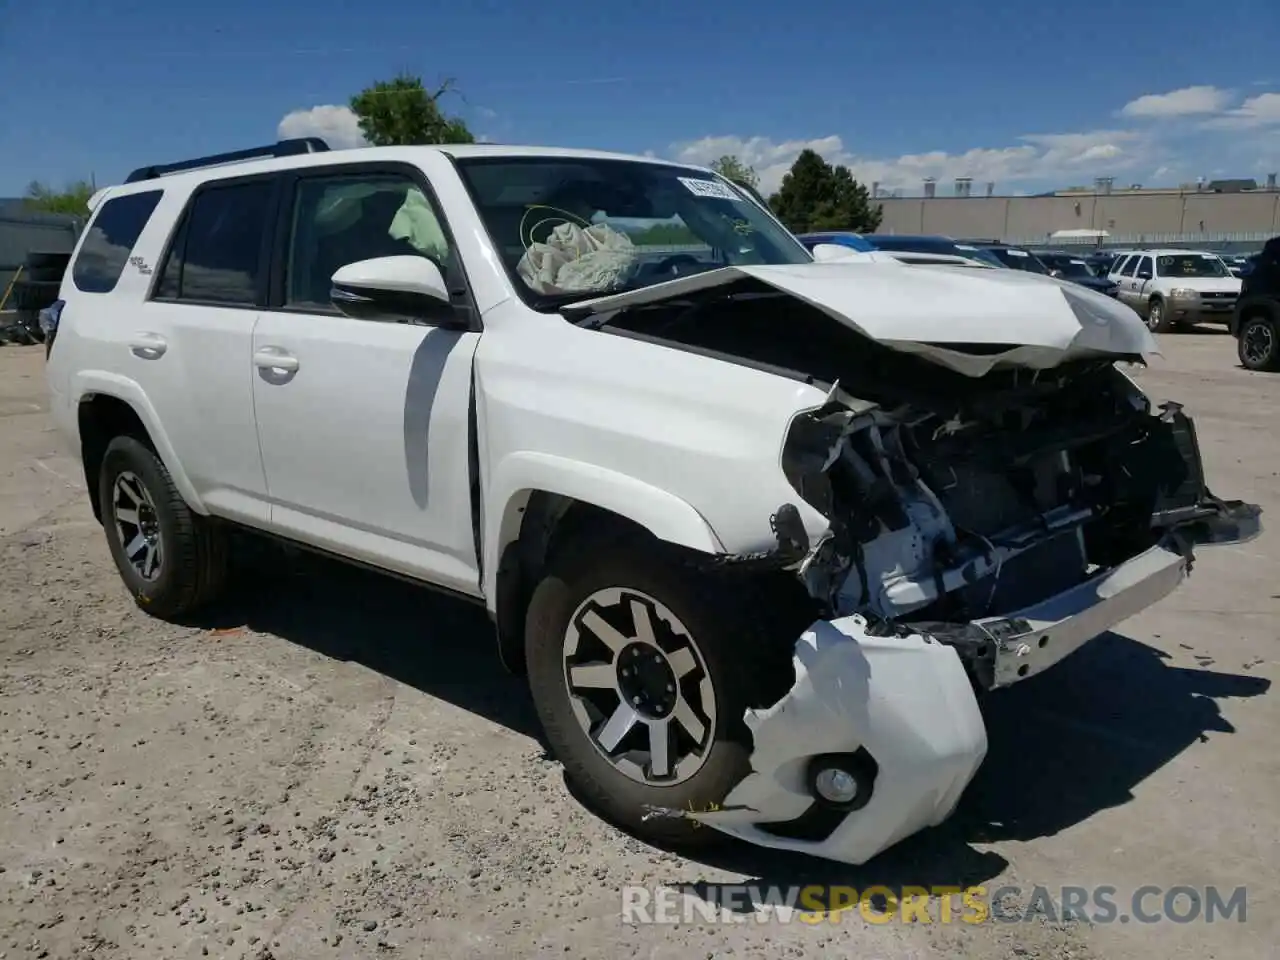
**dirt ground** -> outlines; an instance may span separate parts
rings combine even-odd
[[[143,615],[123,591],[86,502],[79,465],[65,453],[45,411],[42,348],[2,347],[0,363],[0,958],[155,958],[492,957],[503,956],[948,958],[1268,958],[1277,939],[1280,708],[1269,687],[1277,672],[1280,538],[1274,531],[1247,545],[1203,550],[1190,583],[1044,675],[996,696],[987,705],[991,752],[955,817],[857,869],[733,845],[693,859],[649,847],[604,823],[567,792],[559,766],[545,756],[524,686],[499,668],[484,613],[403,584],[316,560],[300,560],[240,590],[214,620],[184,629]],[[1246,889],[1247,915],[1214,922],[1104,923],[1056,917],[1056,899],[1024,923],[941,923],[940,901],[930,903],[931,923],[870,922],[855,909],[835,923],[758,922],[739,910],[740,922],[624,923],[621,888],[741,880],[753,883],[1019,887],[1005,899],[1017,909],[1035,903],[1033,888],[1112,886],[1123,915],[1130,895],[1144,886]],[[1196,418],[1214,492],[1260,502],[1280,524],[1279,377],[1239,369],[1230,337],[1205,330],[1162,339],[1167,355],[1136,375],[1154,397],[1180,399]]]

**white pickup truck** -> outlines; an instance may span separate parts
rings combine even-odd
[[[856,863],[949,814],[984,757],[987,741],[975,694],[1031,678],[1175,588],[1189,571],[1193,545],[1249,538],[1261,527],[1256,506],[1215,498],[1205,487],[1193,425],[1175,405],[1155,409],[1114,364],[1154,351],[1153,338],[1130,309],[1080,287],[1018,272],[884,262],[818,263],[766,209],[709,170],[589,151],[497,146],[405,147],[334,151],[315,141],[288,141],[265,148],[143,169],[99,194],[55,306],[45,313],[52,410],[83,463],[91,501],[123,581],[145,611],[177,619],[216,599],[227,571],[231,531],[250,530],[415,580],[486,606],[504,662],[526,673],[547,737],[570,777],[612,817],[653,837],[682,840],[718,833]]]

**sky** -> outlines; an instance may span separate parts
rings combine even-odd
[[[119,183],[134,167],[273,142],[278,136],[321,135],[336,147],[358,145],[360,132],[346,104],[364,86],[404,71],[421,76],[429,88],[451,79],[457,92],[441,102],[482,140],[607,149],[700,163],[733,153],[758,170],[764,190],[772,191],[801,149],[812,147],[831,162],[847,164],[862,182],[919,195],[924,176],[938,178],[942,195],[956,176],[973,177],[977,194],[992,180],[997,194],[1026,194],[1114,177],[1117,184],[1163,185],[1232,176],[1261,178],[1280,169],[1280,0],[1241,0],[1220,6],[1197,0],[957,4],[928,0],[813,0],[801,6],[755,0],[732,3],[468,0],[447,4],[421,0],[225,0],[186,7],[168,0],[0,0],[0,196],[20,196],[35,178],[57,187],[81,178]]]

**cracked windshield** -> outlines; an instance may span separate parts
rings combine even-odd
[[[657,163],[546,157],[529,159],[461,160],[458,165],[506,267],[518,280],[517,289],[536,306],[630,290],[729,265],[811,263],[806,249],[749,195],[728,181],[701,170]]]

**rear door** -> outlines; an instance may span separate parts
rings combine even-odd
[[[139,312],[129,341],[134,366],[148,376],[147,391],[183,468],[206,506],[216,514],[260,526],[270,518],[266,484],[255,424],[250,361],[253,331],[266,296],[271,242],[280,178],[275,174],[210,181],[195,190],[161,257],[150,297]]]
[[[292,173],[284,183],[270,302],[254,333],[251,365],[258,430],[276,532],[345,556],[478,596],[479,578],[471,496],[471,361],[479,339],[478,319],[467,331],[439,325],[458,316],[477,317],[458,253],[426,178],[416,166],[380,163],[318,167]],[[441,315],[410,324],[353,319],[334,309],[329,296],[333,271],[358,260],[403,254],[427,256],[437,263],[454,297],[454,308],[441,303]]]

